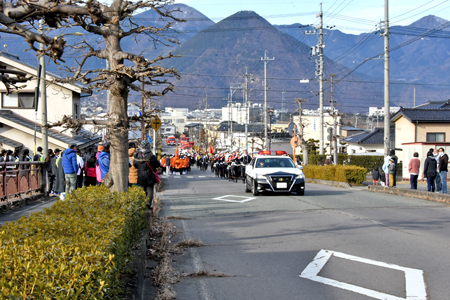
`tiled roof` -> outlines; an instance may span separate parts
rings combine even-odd
[[[101,141],[101,137],[97,136],[97,135],[92,137],[92,135],[88,130],[81,129],[76,136],[71,137],[67,135],[62,134],[55,130],[49,129],[48,132],[48,136],[67,144],[75,144],[82,149],[88,146],[96,143]],[[3,118],[30,129],[34,130],[35,126],[35,123],[31,121],[16,114],[9,110],[0,110],[0,118]],[[38,125],[36,128],[36,132],[41,133],[41,129]]]
[[[8,138],[0,135],[0,142],[1,144],[5,144],[10,146],[14,148],[16,148],[21,146],[24,145],[18,142]]]
[[[264,131],[264,125],[262,124],[248,124],[247,126],[247,130],[249,133],[256,132],[260,133]],[[232,125],[233,132],[245,132],[245,125],[239,124],[235,124],[233,121],[233,127]],[[217,127],[217,131],[221,131],[224,132],[228,131],[229,126],[228,126],[227,122],[222,122],[218,128]]]
[[[394,122],[402,116],[406,118],[409,121],[413,123],[450,123],[450,107],[446,108],[401,108],[390,120]]]
[[[384,129],[382,128],[376,128],[371,132],[365,132],[354,135],[345,139],[343,140],[348,143],[367,144],[383,144],[384,142]]]
[[[450,100],[440,101],[431,101],[431,99],[428,103],[422,104],[415,107],[413,108],[420,108],[433,109],[437,109],[450,108]]]

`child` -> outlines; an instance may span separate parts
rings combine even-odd
[[[373,171],[372,170],[373,185],[379,185],[380,171],[379,173],[378,167],[375,167]]]
[[[394,161],[392,160],[394,159],[390,159],[389,162],[388,169],[389,175],[389,179],[390,183],[393,183],[394,182],[395,170],[396,170]]]

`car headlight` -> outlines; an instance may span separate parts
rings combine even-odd
[[[300,174],[296,176],[295,179],[303,179],[304,177],[304,175],[302,174]]]

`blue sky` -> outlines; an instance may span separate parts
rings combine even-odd
[[[319,10],[320,1],[314,1],[310,0],[300,1],[281,0],[277,1],[261,0],[228,0],[224,1],[212,0],[176,0],[175,3],[184,3],[196,9],[214,21],[217,22],[226,17],[242,10],[250,10],[254,11],[268,20],[271,24],[290,24],[294,23],[313,24],[317,22],[316,14]],[[331,26],[335,25],[337,29],[345,32],[358,34],[364,32],[371,31],[380,20],[384,18],[384,0],[331,0],[322,2],[324,14],[324,21],[325,25]],[[424,16],[431,14],[450,21],[450,0],[389,0],[389,7],[390,21],[392,25],[408,25]]]

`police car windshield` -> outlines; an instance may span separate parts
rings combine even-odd
[[[285,157],[281,157],[279,158],[259,158],[256,163],[256,168],[295,168],[295,166],[293,162],[290,158]]]

